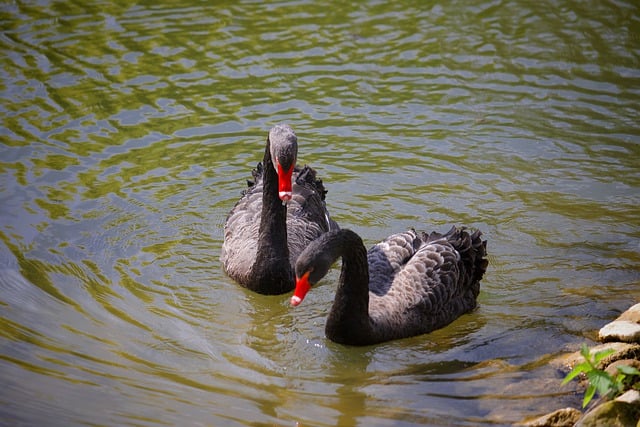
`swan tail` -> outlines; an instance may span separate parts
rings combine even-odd
[[[327,191],[324,186],[322,179],[318,178],[315,170],[310,167],[306,165],[302,168],[297,167],[293,170],[296,175],[295,180],[297,185],[312,189],[317,192],[320,196],[322,201],[325,201]]]
[[[443,234],[433,232],[427,235],[423,233],[423,241],[428,242],[444,239],[457,251],[460,257],[459,268],[459,280],[472,294],[474,299],[479,295],[480,281],[483,277],[486,271],[488,265],[486,245],[487,241],[482,239],[482,233],[479,229],[470,233],[466,227],[459,227],[453,226],[447,233]]]
[[[253,187],[262,179],[264,166],[262,162],[259,162],[256,166],[252,171],[251,173],[252,175],[252,179],[248,179],[247,182],[247,191]]]

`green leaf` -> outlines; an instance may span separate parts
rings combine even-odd
[[[594,395],[596,390],[594,386],[593,385],[589,385],[585,393],[583,400],[582,407],[585,408],[589,402],[590,402]]]
[[[616,391],[616,392],[621,391],[624,389],[624,381],[626,377],[626,375],[620,373],[615,376],[614,380],[614,384]]]
[[[583,343],[581,347],[580,353],[586,361],[590,361],[590,351],[586,344]]]
[[[571,372],[569,372],[562,382],[561,385],[565,385],[566,384],[577,376],[582,373],[587,373],[593,370],[593,368],[588,362],[584,362],[577,365],[575,365]]]
[[[640,370],[632,366],[628,365],[621,365],[617,367],[617,369],[621,374],[630,375],[640,375]]]
[[[607,372],[600,370],[593,370],[589,372],[588,371],[587,376],[590,382],[590,386],[595,387],[600,395],[607,395],[610,391],[614,390],[618,391],[613,379]]]
[[[607,349],[595,353],[594,356],[594,364],[598,364],[601,360],[610,355],[616,352],[615,351],[614,349]]]

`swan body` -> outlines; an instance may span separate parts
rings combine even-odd
[[[261,294],[281,294],[291,291],[295,285],[293,267],[298,256],[309,243],[320,235],[339,226],[330,217],[325,204],[326,190],[313,169],[307,166],[300,168],[296,166],[297,154],[297,137],[289,125],[276,125],[270,131],[267,140],[263,160],[253,171],[253,181],[248,182],[248,187],[227,217],[224,228],[224,239],[221,255],[223,269],[230,277],[245,287]]]
[[[444,327],[463,314],[475,309],[481,280],[488,264],[486,257],[486,241],[482,240],[480,230],[470,234],[465,229],[454,227],[444,235],[437,233],[419,234],[412,230],[392,235],[374,246],[367,252],[361,239],[355,232],[345,229],[328,232],[311,243],[300,255],[296,263],[296,288],[290,303],[295,306],[300,303],[312,285],[324,277],[337,258],[342,257],[342,270],[333,305],[327,320],[325,331],[327,338],[339,343],[354,345],[366,345],[423,334]]]

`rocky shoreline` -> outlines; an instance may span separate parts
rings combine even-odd
[[[640,377],[633,376],[635,383],[627,384],[624,393],[611,400],[601,397],[588,405],[585,411],[574,408],[562,408],[540,417],[522,422],[519,426],[534,427],[594,427],[598,426],[615,427],[640,427],[640,392],[633,387],[640,387]],[[599,340],[603,343],[589,349],[590,355],[610,348],[613,352],[598,363],[597,369],[603,370],[613,377],[617,374],[619,366],[629,366],[640,370],[640,302],[623,313],[615,320],[601,328],[598,335]],[[567,374],[578,364],[583,362],[584,358],[579,351],[565,356],[559,360],[559,367]],[[580,382],[585,390],[588,384],[587,378],[581,374]]]

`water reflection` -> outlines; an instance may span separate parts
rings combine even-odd
[[[557,406],[579,406],[581,398],[570,386],[559,389],[560,375],[546,363],[556,354],[595,338],[594,331],[640,298],[640,260],[638,83],[640,79],[640,12],[634,3],[598,4],[564,1],[542,6],[517,2],[417,5],[404,2],[329,5],[312,3],[207,5],[198,3],[117,5],[46,2],[36,4],[2,4],[0,112],[0,337],[0,414],[7,423],[36,425],[285,424],[506,425]],[[300,160],[317,168],[327,187],[329,208],[337,221],[362,235],[367,246],[408,227],[445,231],[454,222],[481,228],[489,240],[490,268],[482,284],[478,310],[433,334],[362,349],[339,346],[324,339],[324,322],[333,299],[335,270],[300,309],[291,310],[286,297],[254,296],[224,276],[218,262],[224,220],[261,155],[265,133],[274,122],[290,122],[300,138]]]

